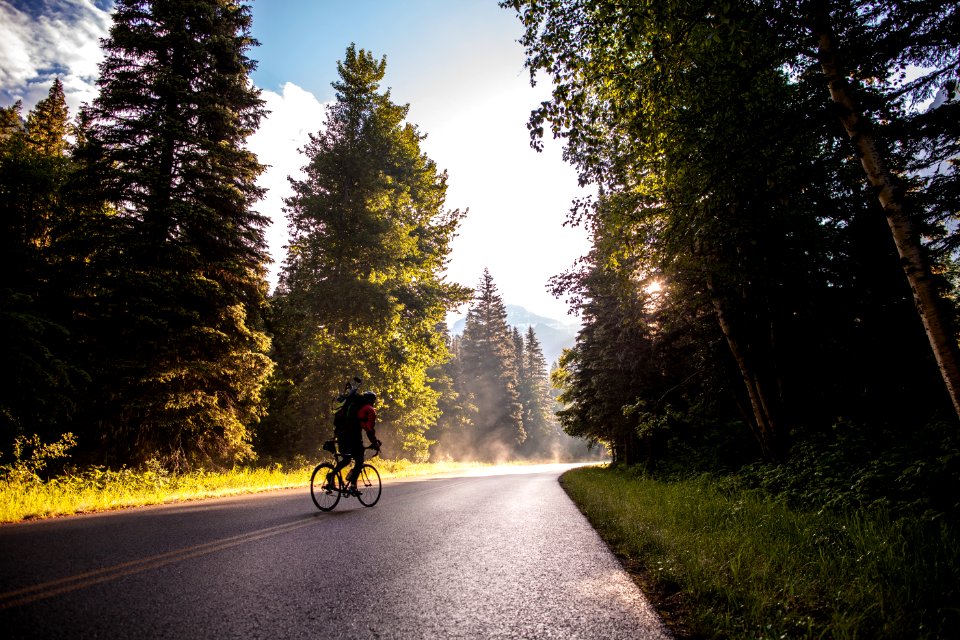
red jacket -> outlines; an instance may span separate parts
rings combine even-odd
[[[360,408],[357,414],[358,419],[361,427],[370,434],[374,432],[376,420],[376,412],[372,405],[367,404]]]

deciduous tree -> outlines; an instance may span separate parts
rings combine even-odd
[[[926,183],[957,182],[956,162],[958,127],[940,133],[941,124],[905,104],[905,100],[929,97],[944,87],[955,94],[960,58],[960,36],[955,28],[960,12],[954,5],[918,1],[880,3],[852,1],[835,3],[815,0],[801,4],[802,18],[816,42],[816,58],[822,70],[837,116],[862,166],[866,179],[882,208],[913,295],[914,301],[939,369],[956,413],[960,418],[960,357],[953,311],[943,298],[943,284],[935,277],[922,234],[931,212],[923,207],[943,210],[945,202],[929,202],[910,194]],[[951,160],[944,176],[930,175],[930,170],[945,160]],[[905,82],[906,71],[912,67],[921,71],[917,79]],[[909,168],[927,175],[912,182],[906,177]],[[956,114],[958,106],[954,97],[944,111]],[[876,116],[887,122],[879,127],[872,122]],[[916,148],[917,137],[926,142],[920,149]]]
[[[887,277],[896,259],[888,246],[874,243],[869,207],[852,178],[850,159],[827,116],[824,86],[811,78],[810,65],[818,62],[804,26],[806,3],[760,6],[749,2],[646,3],[570,0],[561,2],[506,2],[523,20],[531,75],[546,71],[554,82],[553,97],[533,112],[529,125],[535,146],[547,127],[566,141],[565,157],[579,169],[582,182],[598,184],[601,197],[572,211],[571,220],[594,224],[607,245],[594,266],[633,280],[638,288],[655,277],[666,284],[663,315],[674,327],[709,310],[740,380],[736,396],[767,458],[783,459],[792,433],[841,414],[860,412],[872,402],[886,407],[906,368],[925,381],[913,331],[903,325],[901,311],[909,307],[900,285]],[[879,60],[895,51],[878,27],[904,14],[894,3],[847,3],[837,11],[852,35],[859,35],[860,75],[875,85]],[[940,54],[941,68],[930,77],[942,76],[954,51],[930,24],[950,25],[951,10],[917,5],[924,18],[912,23],[929,55],[911,54],[896,59],[932,62]],[[922,146],[918,126],[911,131],[895,104],[896,90],[877,112],[901,126],[897,158]],[[928,157],[942,162],[948,149],[941,121],[937,141]],[[886,353],[880,367],[862,368],[864,353]],[[882,328],[903,338],[882,348],[876,339]],[[722,361],[711,359],[710,379],[724,379]],[[710,353],[711,332],[700,332],[701,353]],[[878,57],[869,42],[885,43]],[[926,204],[943,215],[943,202]],[[900,167],[920,169],[923,163],[905,163]],[[896,70],[889,63],[880,77]]]

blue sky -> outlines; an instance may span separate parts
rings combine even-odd
[[[286,233],[281,201],[288,192],[286,175],[296,175],[306,160],[297,150],[323,125],[324,104],[332,99],[337,63],[350,43],[387,58],[385,85],[395,102],[411,104],[408,119],[428,136],[422,148],[449,175],[448,208],[470,209],[455,241],[447,278],[468,286],[476,285],[484,268],[489,268],[505,301],[551,317],[564,318],[567,306],[546,293],[546,280],[570,267],[589,248],[585,231],[561,226],[572,199],[581,194],[574,171],[561,160],[561,147],[549,140],[544,154],[531,150],[525,124],[531,109],[548,96],[546,86],[530,87],[522,48],[516,41],[522,30],[514,13],[500,8],[494,0],[255,0],[252,4],[254,36],[261,42],[250,54],[259,64],[252,76],[271,112],[249,145],[270,168],[260,182],[270,191],[258,209],[275,219],[267,234],[273,256],[282,261]],[[45,95],[55,73],[64,81],[72,111],[96,95],[96,66],[101,56],[97,43],[109,27],[109,3],[102,0],[0,0],[0,105],[22,98],[27,109]]]
[[[491,0],[393,0],[281,0],[257,0],[252,3],[255,36],[261,42],[254,55],[261,62],[253,77],[258,86],[273,89],[290,80],[323,100],[334,97],[329,83],[336,78],[336,64],[350,43],[388,56],[388,84],[411,90],[441,91],[447,83],[462,84],[470,75],[485,74],[484,82],[495,81],[494,75],[506,67],[525,77],[519,46],[513,42],[520,34],[519,21]]]

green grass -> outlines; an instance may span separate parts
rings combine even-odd
[[[19,480],[12,477],[0,481],[0,519],[2,523],[130,507],[307,486],[314,465],[301,464],[286,466],[275,464],[268,467],[247,467],[218,472],[199,472],[173,475],[156,466],[137,473],[127,468],[117,472],[96,468],[77,471],[42,482],[25,474]],[[454,471],[483,466],[478,463],[414,463],[404,460],[377,459],[371,461],[385,478],[409,477]]]
[[[706,638],[944,638],[960,629],[960,591],[956,585],[960,569],[960,550],[956,534],[943,525],[911,520],[892,521],[881,513],[834,514],[794,512],[780,502],[708,477],[663,482],[626,470],[587,468],[567,472],[561,483],[601,535],[654,596],[681,637]]]

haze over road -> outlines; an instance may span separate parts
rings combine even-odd
[[[332,513],[315,510],[306,489],[27,523],[0,527],[0,629],[7,638],[453,638],[670,638],[650,606],[556,482],[565,466],[552,465],[524,468],[500,468],[488,474],[385,482],[382,499],[374,508],[363,508],[354,499],[343,501]]]

